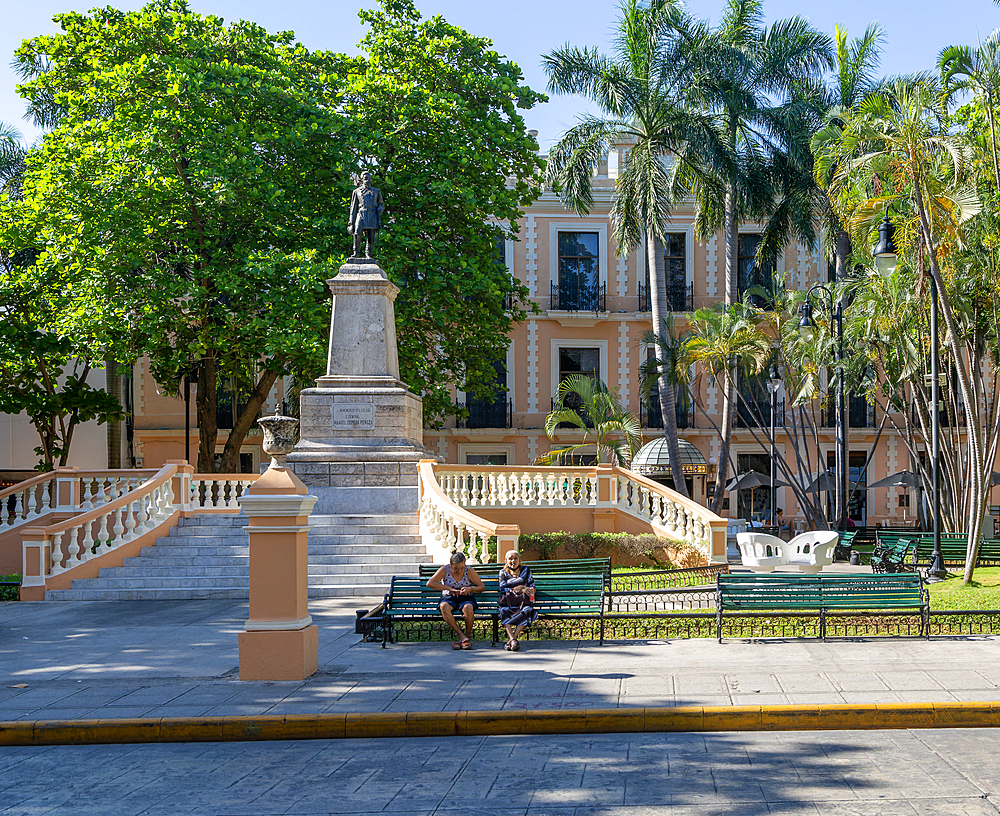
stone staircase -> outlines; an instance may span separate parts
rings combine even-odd
[[[240,599],[249,597],[249,552],[246,516],[204,515],[180,520],[167,536],[158,537],[156,546],[143,548],[139,556],[126,559],[122,567],[101,569],[98,578],[73,580],[71,589],[46,591],[46,600]],[[388,589],[392,575],[417,575],[418,564],[432,561],[421,542],[416,516],[361,515],[355,516],[311,516],[309,540],[309,598],[382,596]]]

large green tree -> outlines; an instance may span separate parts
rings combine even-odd
[[[329,308],[324,283],[351,250],[346,225],[347,202],[358,169],[371,168],[390,203],[379,256],[402,293],[397,302],[402,376],[416,390],[426,392],[429,415],[447,410],[449,382],[473,391],[487,391],[517,308],[504,308],[504,298],[525,294],[495,257],[500,220],[515,224],[519,203],[530,199],[541,166],[515,108],[540,98],[518,84],[519,72],[476,39],[436,18],[422,25],[410,0],[384,0],[379,10],[361,14],[371,29],[363,44],[369,56],[355,59],[305,49],[289,32],[270,34],[256,25],[194,14],[183,0],[159,0],[134,13],[107,9],[57,16],[62,32],[27,41],[16,54],[26,81],[19,89],[36,117],[53,128],[27,163],[23,202],[8,209],[6,242],[39,252],[32,271],[51,293],[72,292],[73,308],[60,312],[61,331],[102,324],[121,359],[147,353],[156,381],[173,392],[187,373],[197,376],[198,469],[215,471],[219,386],[237,382],[236,415],[218,466],[223,472],[237,469],[241,444],[277,378],[288,371],[312,376],[322,371]]]
[[[616,185],[611,217],[618,253],[625,254],[643,242],[649,271],[654,335],[663,336],[671,314],[665,278],[663,244],[674,198],[669,166],[683,153],[696,151],[701,158],[721,152],[710,123],[687,105],[685,96],[691,77],[684,61],[686,35],[691,22],[676,0],[624,0],[614,42],[615,58],[604,57],[597,50],[566,45],[542,58],[552,92],[584,94],[600,108],[602,116],[584,115],[579,123],[567,131],[549,153],[548,177],[567,203],[583,215],[593,204],[591,181],[594,166],[605,153],[621,144],[631,145]],[[680,461],[676,422],[676,380],[661,366],[657,386],[675,491],[688,495]]]
[[[518,218],[539,193],[543,162],[519,112],[546,98],[522,84],[520,68],[494,51],[490,40],[470,34],[436,16],[423,22],[411,0],[384,0],[377,10],[360,12],[370,29],[360,45],[367,55],[354,64],[342,111],[358,121],[364,146],[358,153],[384,192],[387,204],[386,221],[377,254],[388,275],[402,290],[396,302],[400,362],[403,379],[424,397],[425,422],[452,411],[451,387],[489,398],[497,374],[493,364],[504,360],[512,323],[524,317],[523,303],[529,293],[498,259],[497,246],[516,234]]]

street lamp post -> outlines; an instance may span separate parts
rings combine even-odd
[[[771,397],[770,430],[770,514],[772,526],[776,521],[776,497],[775,493],[776,471],[776,429],[777,395],[782,382],[776,363],[773,363],[770,368],[767,387]]]
[[[930,322],[931,344],[931,375],[932,477],[933,547],[930,566],[927,571],[927,582],[943,581],[948,575],[944,567],[941,546],[940,471],[939,364],[938,319],[938,292],[937,281],[931,274],[931,303]],[[897,265],[897,253],[894,241],[894,228],[889,219],[887,210],[885,216],[879,227],[879,240],[874,251],[877,271],[885,278],[890,278]]]
[[[806,297],[800,308],[799,332],[805,341],[811,340],[815,330],[815,323],[812,317],[812,305],[809,299],[814,291],[822,292],[827,296],[831,320],[831,333],[836,339],[837,396],[835,409],[836,443],[835,465],[836,471],[836,484],[834,508],[837,529],[842,526],[847,516],[847,465],[848,461],[845,425],[844,374],[843,320],[842,304],[834,301],[833,292],[824,284],[814,284],[806,293]]]

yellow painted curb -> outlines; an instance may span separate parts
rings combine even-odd
[[[869,730],[928,728],[1000,727],[1000,702],[975,702],[741,706],[580,709],[322,714],[168,718],[139,718],[0,722],[0,746],[27,746],[81,744],[376,738],[608,733],[756,731]]]

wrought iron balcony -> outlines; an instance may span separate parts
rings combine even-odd
[[[659,402],[654,400],[648,405],[640,405],[640,424],[642,428],[657,429],[663,429],[663,417]],[[678,405],[675,411],[676,421],[676,427],[679,429],[686,429],[694,426],[690,422],[690,418],[687,408]]]
[[[674,312],[693,312],[693,282],[682,286],[669,286],[667,292],[668,309]],[[638,311],[652,311],[652,294],[651,287],[647,287],[644,283],[640,283],[638,291]]]
[[[499,428],[512,428],[512,400],[500,398],[492,401],[474,399],[460,405],[468,410],[468,416],[457,420],[457,427],[468,429]]]
[[[770,400],[764,401],[747,401],[745,399],[740,401],[737,413],[735,417],[735,427],[740,428],[762,428],[770,426],[771,418],[771,405]],[[784,425],[785,401],[783,397],[777,401],[775,417],[775,424],[779,427]]]
[[[606,284],[582,284],[575,280],[570,279],[557,282],[550,282],[550,310],[571,311],[583,311],[606,312]]]

